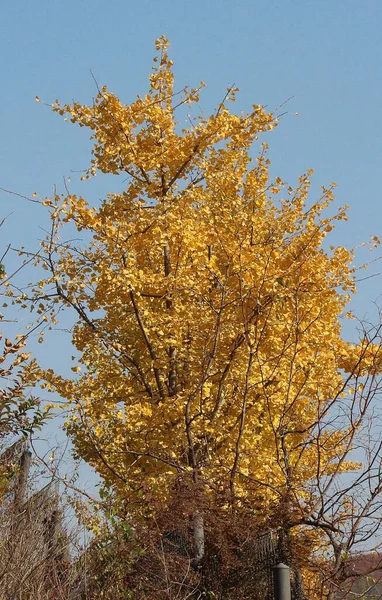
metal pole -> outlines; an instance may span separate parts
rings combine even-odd
[[[273,569],[273,576],[275,596],[275,600],[291,600],[291,594],[290,571],[290,567],[282,563],[278,563]]]

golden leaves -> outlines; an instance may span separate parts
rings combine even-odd
[[[144,502],[143,485],[165,499],[178,475],[200,477],[217,497],[224,496],[231,481],[232,495],[266,505],[274,496],[274,488],[283,493],[287,482],[280,456],[287,447],[299,495],[303,495],[317,465],[317,448],[308,438],[318,413],[323,412],[342,387],[341,369],[353,366],[358,352],[341,340],[340,318],[354,288],[353,252],[341,247],[326,252],[322,246],[324,238],[347,213],[343,208],[333,217],[322,216],[333,198],[333,183],[312,206],[307,204],[312,169],[300,177],[294,190],[279,177],[271,181],[265,143],[254,162],[251,149],[260,134],[273,128],[278,122],[258,104],[247,114],[233,114],[223,102],[212,116],[191,117],[190,126],[180,130],[177,109],[198,102],[199,89],[184,89],[181,97],[173,93],[172,61],[167,57],[168,41],[163,37],[156,42],[159,55],[155,61],[148,93],[127,106],[103,86],[92,106],[54,104],[53,110],[88,129],[94,142],[91,164],[85,178],[100,172],[128,177],[123,192],[110,194],[97,206],[92,206],[82,197],[71,194],[48,201],[57,237],[66,223],[83,232],[85,242],[81,247],[48,237],[43,243],[40,261],[51,273],[35,287],[36,297],[44,296],[38,311],[52,310],[51,319],[62,305],[74,309],[77,321],[73,329],[73,343],[80,354],[81,366],[74,366],[75,382],[47,372],[46,381],[74,407],[67,425],[77,449],[139,511]],[[325,440],[327,465],[322,474],[330,474],[340,444],[334,437]],[[375,358],[364,356],[363,368],[369,368]],[[237,90],[230,89],[226,99],[234,100]],[[253,484],[251,476],[262,482],[260,488]]]

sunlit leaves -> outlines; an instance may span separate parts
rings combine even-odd
[[[338,222],[347,218],[344,208],[331,217],[324,213],[333,200],[333,184],[322,188],[321,198],[310,204],[308,198],[312,170],[301,176],[295,189],[280,179],[270,180],[266,143],[256,148],[257,139],[276,125],[278,120],[257,104],[248,115],[229,111],[226,100],[234,101],[237,90],[232,88],[212,116],[190,116],[186,128],[179,125],[180,116],[199,100],[199,88],[174,92],[174,79],[166,38],[160,38],[148,93],[127,106],[103,86],[91,106],[54,103],[53,110],[88,129],[94,142],[91,164],[85,178],[99,172],[120,175],[127,181],[123,192],[110,194],[97,206],[75,194],[57,195],[49,203],[53,232],[46,238],[36,259],[49,273],[34,289],[44,312],[54,319],[61,306],[74,309],[73,343],[80,356],[73,381],[49,371],[44,374],[47,384],[67,399],[73,413],[66,423],[79,455],[89,462],[129,505],[129,512],[138,516],[150,510],[152,494],[166,504],[177,480],[192,486],[197,480],[219,505],[233,507],[257,504],[259,520],[269,518],[269,511],[293,484],[297,498],[309,498],[309,482],[317,473],[317,460],[322,460],[320,477],[328,476],[338,467],[338,457],[344,446],[344,436],[332,430],[315,439],[316,424],[336,398],[343,398],[343,370],[352,371],[357,363],[362,373],[376,363],[377,351],[344,343],[339,321],[355,289],[352,251],[340,246],[326,253],[322,243]],[[82,247],[59,241],[60,230],[69,222],[91,240]],[[353,467],[344,461],[339,470]]]

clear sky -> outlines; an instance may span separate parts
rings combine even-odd
[[[85,131],[66,123],[46,107],[33,101],[36,95],[48,103],[56,100],[90,102],[96,91],[90,68],[100,84],[105,84],[127,102],[146,90],[156,38],[164,34],[170,39],[178,89],[187,84],[194,86],[201,80],[207,84],[200,103],[205,112],[212,110],[224,96],[227,86],[234,84],[240,88],[236,108],[246,110],[254,103],[275,108],[291,97],[279,127],[267,136],[274,172],[292,184],[308,167],[315,170],[312,200],[322,184],[337,182],[337,204],[350,204],[350,221],[334,234],[332,243],[352,246],[382,232],[381,174],[382,148],[382,0],[173,0],[2,0],[0,15],[1,74],[0,151],[0,186],[27,195],[37,192],[41,196],[49,195],[55,184],[61,192],[63,176],[71,176],[73,189],[94,203],[107,192],[120,188],[120,182],[109,178],[79,184],[79,175],[70,172],[88,167],[90,144]],[[47,221],[42,207],[0,192],[0,218],[11,213],[2,229],[1,244],[26,245],[34,249]],[[381,275],[360,283],[355,308],[362,317],[381,292]],[[65,362],[64,347],[57,336],[57,344],[36,347],[44,361],[58,367]],[[369,273],[382,271],[377,261]]]

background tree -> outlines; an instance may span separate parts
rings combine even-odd
[[[20,438],[26,439],[32,432],[41,429],[49,414],[49,407],[44,407],[39,399],[31,392],[39,376],[39,373],[36,360],[31,359],[31,352],[26,352],[28,337],[41,327],[40,321],[20,334],[9,333],[15,322],[0,314],[0,322],[1,326],[0,339],[2,346],[0,353],[0,454],[5,451],[8,446]],[[14,461],[13,452],[5,452],[0,459],[0,502],[2,494],[6,492],[18,461],[16,450]],[[8,273],[5,265],[10,249],[9,244],[0,259],[0,295],[5,299],[9,294],[14,276],[24,265],[19,266],[14,273]],[[5,219],[2,220],[0,227],[4,225]],[[7,308],[7,302],[2,305]]]
[[[61,527],[57,494],[52,494],[48,485],[31,499],[29,494],[31,487],[30,469],[32,453],[27,450],[29,436],[41,429],[49,416],[50,411],[32,391],[39,376],[37,364],[26,349],[29,336],[41,328],[44,323],[39,320],[21,333],[15,334],[14,330],[20,326],[15,322],[0,314],[1,329],[5,333],[0,332],[1,347],[0,356],[0,507],[1,514],[0,535],[0,600],[32,598],[47,600],[52,597],[52,586],[54,586],[57,600],[67,598],[71,573],[64,573],[69,566],[67,559],[68,538]],[[26,263],[17,266],[13,272],[7,273],[6,264],[10,258],[8,245],[0,259],[0,293],[4,300],[15,284],[15,275]]]
[[[30,301],[55,324],[61,307],[72,307],[76,319],[71,338],[81,358],[73,369],[79,375],[69,380],[49,369],[41,373],[48,387],[66,398],[73,412],[66,425],[78,454],[98,471],[120,508],[137,527],[176,510],[189,517],[193,568],[202,565],[215,514],[223,522],[244,514],[260,530],[276,524],[288,531],[305,526],[304,549],[293,553],[313,556],[328,529],[337,526],[322,506],[332,483],[341,480],[341,474],[357,468],[352,456],[356,434],[363,426],[364,378],[379,371],[380,331],[372,341],[362,334],[359,344],[347,343],[341,336],[341,319],[355,287],[353,252],[341,247],[324,248],[322,243],[337,221],[347,219],[344,208],[331,217],[323,214],[333,199],[333,185],[322,189],[321,199],[307,204],[311,171],[301,177],[295,190],[277,178],[271,181],[265,143],[256,158],[250,152],[259,135],[277,125],[277,117],[255,104],[249,114],[234,114],[226,107],[238,90],[230,88],[214,115],[189,118],[185,129],[178,122],[199,98],[199,88],[175,93],[167,39],[160,38],[148,94],[125,106],[103,86],[92,106],[53,104],[53,110],[90,129],[94,144],[92,162],[85,179],[99,172],[128,176],[124,191],[110,194],[96,207],[68,191],[45,202],[50,208],[52,228],[35,260],[48,274],[34,287],[23,292],[18,300],[24,304]],[[84,234],[83,246],[62,241],[61,228],[71,224]],[[347,494],[335,496],[336,510],[346,512]],[[309,536],[314,527],[315,545]]]

